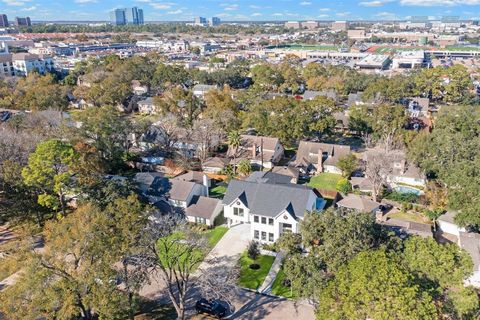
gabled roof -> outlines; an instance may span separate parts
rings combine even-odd
[[[298,178],[300,173],[299,169],[293,167],[285,166],[276,166],[272,168],[272,173],[274,173],[287,176],[291,178]]]
[[[209,158],[208,158],[203,162],[202,167],[206,167],[219,168],[223,169],[230,161],[230,160],[226,158],[215,157],[211,157]]]
[[[168,179],[166,179],[162,173],[156,172],[140,172],[135,175],[134,180],[141,192],[148,194],[152,194],[152,195],[156,193],[161,194],[168,189]]]
[[[374,201],[368,198],[368,197],[351,194],[350,194],[341,200],[337,202],[337,206],[355,210],[362,212],[370,212],[379,207],[380,203]]]
[[[173,200],[184,201],[186,201],[189,195],[190,195],[194,188],[197,184],[194,182],[185,181],[172,179],[171,181],[170,179],[171,184],[171,188],[169,191],[169,198]]]
[[[245,181],[256,182],[270,183],[279,184],[284,184],[291,183],[291,177],[284,175],[271,172],[255,171],[257,172],[253,172],[250,176],[245,179]]]
[[[329,165],[335,165],[339,159],[349,154],[350,152],[350,146],[346,145],[331,144],[327,143],[322,143],[307,141],[300,141],[299,147],[297,153],[295,165],[302,163],[308,162],[312,164],[318,164],[319,153],[327,153],[329,157],[325,160],[324,164]]]
[[[274,155],[275,150],[276,146],[280,143],[278,138],[261,136],[245,135],[241,135],[240,146],[237,151],[237,158],[256,159],[262,159],[262,150],[263,152],[263,161],[271,161]],[[226,155],[230,157],[234,155],[235,151],[230,145]],[[253,154],[253,146],[257,147],[256,148],[256,154],[254,158]]]
[[[171,180],[179,180],[184,181],[195,182],[199,184],[203,184],[203,181],[205,174],[201,172],[195,171],[190,171],[186,173],[175,177]]]
[[[277,184],[265,182],[232,180],[228,186],[226,193],[223,200],[223,205],[229,205],[237,199],[240,199],[250,210],[252,214],[274,217],[288,208],[293,216],[298,217],[303,217],[306,209],[306,206],[311,195],[314,194],[312,189],[307,187],[294,184]]]
[[[218,210],[222,210],[219,206],[221,205],[221,200],[202,196],[194,196],[192,199],[191,204],[186,208],[185,212],[187,216],[198,217],[207,219],[211,219],[213,214]]]

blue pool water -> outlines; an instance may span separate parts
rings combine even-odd
[[[404,186],[397,186],[394,188],[396,192],[403,193],[412,193],[418,196],[423,194],[424,193],[420,190],[412,187]]]

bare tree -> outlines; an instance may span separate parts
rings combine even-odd
[[[153,128],[157,129],[159,136],[155,140],[156,144],[160,145],[160,149],[166,152],[171,153],[173,146],[177,143],[179,138],[184,130],[181,126],[179,126],[177,118],[173,114],[169,113],[161,118],[152,125]]]
[[[378,202],[378,196],[380,192],[383,185],[385,184],[389,174],[391,174],[393,167],[388,155],[381,153],[369,152],[367,156],[367,160],[365,170],[366,175],[368,179],[372,182],[373,188],[373,200]]]
[[[203,163],[213,150],[220,144],[221,140],[221,133],[215,125],[213,120],[209,119],[200,119],[194,121],[193,127],[193,131],[191,137],[192,141],[197,147],[197,155],[201,162]]]

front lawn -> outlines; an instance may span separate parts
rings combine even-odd
[[[283,268],[281,268],[278,273],[272,286],[272,291],[270,292],[274,295],[281,296],[287,298],[294,299],[297,297],[295,293],[296,292],[292,292],[291,288],[287,286],[283,283],[285,279],[285,273],[283,272]]]
[[[339,180],[343,177],[339,174],[329,173],[322,173],[317,176],[311,177],[309,183],[308,181],[307,186],[314,188],[329,190],[336,190],[336,185]]]
[[[255,290],[262,285],[276,257],[265,255],[261,255],[257,258],[256,263],[261,267],[256,270],[250,268],[250,265],[254,263],[254,261],[248,257],[246,252],[242,254],[239,262],[241,267],[239,281],[240,286]]]
[[[428,223],[428,220],[424,218],[420,215],[411,213],[398,211],[398,212],[391,213],[387,214],[388,219],[389,218],[393,218],[406,221],[409,221],[421,223]]]
[[[208,239],[210,247],[215,247],[215,246],[220,240],[228,230],[228,228],[224,226],[219,226],[207,231],[206,235]]]

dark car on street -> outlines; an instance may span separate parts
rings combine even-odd
[[[208,300],[203,298],[197,301],[195,306],[197,313],[201,313],[209,315],[217,318],[220,319],[226,316],[228,310],[220,301],[216,300]]]

